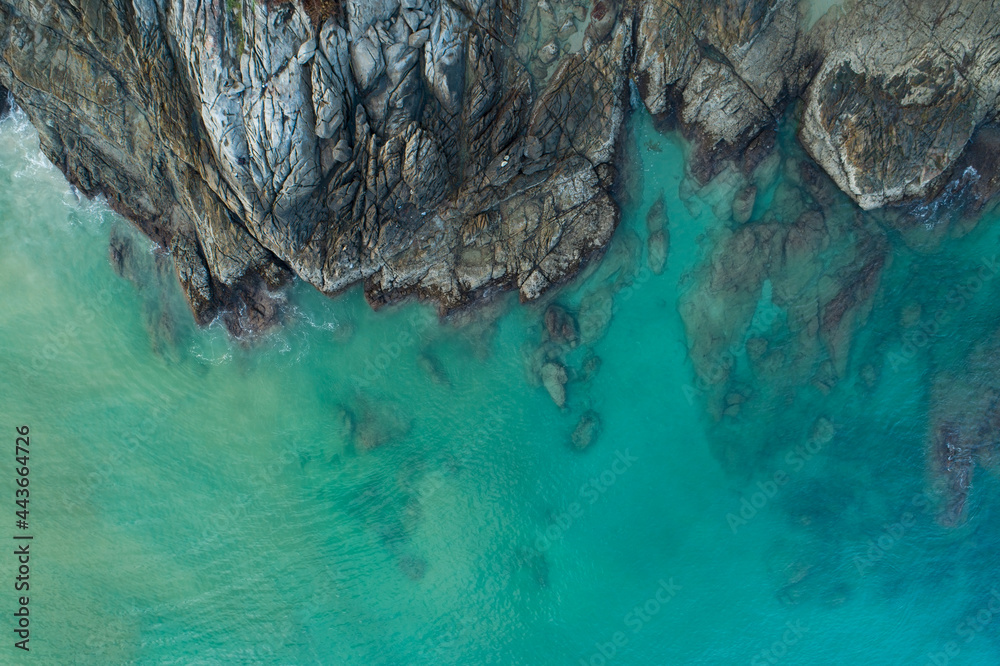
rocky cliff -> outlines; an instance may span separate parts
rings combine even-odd
[[[278,317],[281,285],[294,274],[330,295],[362,281],[373,306],[413,293],[451,310],[498,289],[516,288],[528,300],[574,273],[609,242],[620,215],[613,194],[619,134],[629,109],[629,79],[634,80],[640,101],[664,124],[678,123],[697,146],[691,168],[704,181],[729,162],[751,172],[772,150],[776,125],[793,103],[801,107],[800,141],[840,188],[865,209],[937,195],[979,128],[995,119],[1000,81],[1000,12],[993,2],[859,0],[808,28],[805,7],[791,0],[526,0],[295,0],[0,0],[0,81],[39,129],[43,151],[86,194],[100,194],[173,255],[180,282],[199,322],[220,316],[237,336],[266,327]]]

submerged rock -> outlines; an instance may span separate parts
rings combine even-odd
[[[584,382],[589,381],[597,374],[602,364],[601,358],[591,352],[590,352],[583,361],[581,368],[581,373],[579,379]]]
[[[1000,463],[1000,330],[973,347],[962,362],[963,371],[958,374],[945,370],[935,374],[931,387],[926,438],[926,456],[930,496],[936,500],[938,522],[947,527],[958,527],[967,521],[976,468],[981,467],[995,473]]]
[[[540,374],[541,380],[543,385],[556,405],[561,408],[565,405],[566,399],[566,391],[565,386],[568,380],[568,377],[564,366],[556,362],[551,361],[544,364],[541,369]]]
[[[807,385],[827,395],[848,372],[848,362],[855,337],[874,307],[885,267],[891,256],[885,230],[874,217],[860,215],[854,207],[819,207],[810,192],[824,187],[801,177],[800,160],[786,157],[782,165],[786,176],[775,189],[773,201],[759,219],[716,229],[709,255],[690,275],[691,288],[682,293],[679,306],[695,371],[695,386],[715,420],[745,413],[745,405],[727,400],[742,380],[761,384],[769,393],[790,400]]]
[[[743,224],[749,221],[752,215],[756,199],[757,189],[755,185],[750,185],[739,192],[732,202],[732,213],[733,221],[737,224]]]
[[[532,547],[523,547],[518,550],[517,557],[518,564],[524,569],[528,571],[535,582],[540,588],[546,588],[549,584],[549,564],[544,552],[542,552]]]
[[[601,423],[599,415],[594,410],[587,410],[580,418],[572,434],[571,441],[573,448],[577,450],[584,450],[590,447],[593,442],[599,436],[601,428]]]
[[[922,305],[918,302],[909,302],[902,307],[900,311],[900,316],[899,323],[902,328],[908,328],[914,326],[920,322],[922,311]]]
[[[648,261],[650,270],[656,275],[660,275],[665,269],[669,247],[669,239],[667,230],[661,230],[650,234],[647,244],[648,246]]]
[[[113,269],[118,276],[127,279],[138,287],[144,284],[149,279],[152,268],[148,259],[144,261],[138,256],[134,241],[130,234],[124,232],[116,226],[111,229],[108,249],[110,262]]]
[[[642,242],[638,234],[630,229],[619,229],[614,239],[600,263],[592,273],[593,277],[590,281],[608,285],[614,291],[618,291],[632,284],[640,269],[639,263],[642,251]]]
[[[833,438],[836,431],[835,427],[831,421],[825,417],[818,417],[812,426],[809,437],[810,441],[819,445],[827,445]]]
[[[408,578],[415,581],[423,579],[425,577],[428,566],[426,560],[414,555],[407,554],[402,556],[398,560],[398,565],[403,574]]]
[[[417,363],[421,370],[437,384],[445,385],[449,385],[450,381],[446,372],[443,366],[437,357],[428,351],[424,351],[417,355]]]
[[[661,192],[658,198],[651,206],[646,215],[646,223],[647,231],[651,234],[669,227],[669,220],[663,192]]]
[[[409,420],[394,407],[383,404],[374,406],[360,400],[354,408],[340,408],[339,414],[345,431],[357,452],[368,452],[399,440],[407,435],[411,426]]]
[[[613,317],[614,303],[614,290],[609,286],[604,286],[589,292],[581,299],[578,315],[581,342],[586,345],[591,345],[604,337]]]
[[[553,304],[546,309],[544,319],[546,330],[549,340],[558,344],[565,344],[572,347],[578,343],[579,337],[576,320],[566,309],[559,305]]]
[[[864,364],[859,371],[860,378],[866,388],[870,390],[874,389],[878,381],[878,373],[872,364]]]
[[[968,499],[974,467],[972,447],[962,426],[952,421],[945,421],[937,424],[932,433],[930,457],[931,465],[939,491],[944,496],[944,505],[939,515],[939,520],[943,526],[953,527],[962,523],[966,517]]]
[[[662,273],[665,267],[669,250],[669,222],[663,192],[650,208],[646,216],[646,224],[649,235],[647,242],[647,256],[650,269],[653,273],[658,275]]]
[[[840,380],[832,363],[828,359],[820,365],[812,379],[812,385],[825,395],[829,394]]]

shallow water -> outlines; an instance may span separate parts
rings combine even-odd
[[[544,304],[521,306],[509,295],[464,325],[440,324],[429,307],[413,304],[372,312],[357,289],[332,301],[299,283],[291,290],[287,326],[250,349],[232,343],[220,327],[194,328],[170,271],[154,248],[99,202],[81,201],[39,152],[37,137],[19,113],[0,124],[0,369],[0,403],[11,442],[15,424],[31,427],[32,660],[48,664],[670,664],[999,663],[1000,643],[990,604],[997,582],[1000,489],[992,472],[977,470],[964,525],[941,527],[927,487],[926,434],[933,375],[967,372],[969,349],[997,328],[997,287],[988,280],[953,312],[952,321],[896,361],[905,343],[899,310],[914,300],[931,309],[996,250],[997,230],[991,219],[931,252],[915,252],[895,242],[869,318],[858,325],[845,375],[828,394],[803,385],[790,401],[770,400],[766,381],[737,417],[715,422],[702,398],[678,306],[723,231],[712,188],[682,203],[685,145],[674,135],[658,135],[641,115],[627,137],[637,166],[621,227],[605,260],[553,297],[569,309],[612,314],[606,333],[562,354],[570,373],[565,409],[558,409],[532,371],[544,333]],[[662,191],[669,219],[670,251],[663,275],[646,270],[647,212]],[[111,236],[131,242],[136,283],[115,274],[106,250]],[[571,446],[572,430],[588,409],[599,415],[601,432],[584,452]],[[755,219],[775,208],[773,187],[758,197]],[[873,388],[860,379],[866,365],[881,369]],[[811,433],[820,416],[834,426],[823,438]],[[0,662],[22,663],[11,645],[4,645]],[[13,578],[13,560],[0,556],[1,575]],[[758,306],[758,320],[768,312],[768,286]],[[13,472],[7,472],[3,492],[13,498]],[[10,588],[0,602],[13,610]]]

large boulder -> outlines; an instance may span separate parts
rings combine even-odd
[[[1000,51],[995,46],[1000,36],[1000,13],[995,3],[984,0],[960,3],[937,0],[922,2],[897,2],[889,0],[870,0],[853,4],[848,14],[821,20],[817,26],[824,63],[807,90],[800,136],[804,146],[842,189],[866,210],[930,193],[963,151],[979,124],[995,115],[1000,81]]]

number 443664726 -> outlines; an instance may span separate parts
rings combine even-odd
[[[17,488],[15,492],[16,498],[16,504],[19,509],[15,512],[17,517],[16,526],[21,529],[28,529],[29,473],[29,426],[16,427],[17,435],[16,442],[15,460],[17,464],[15,470],[17,474],[16,482]]]

